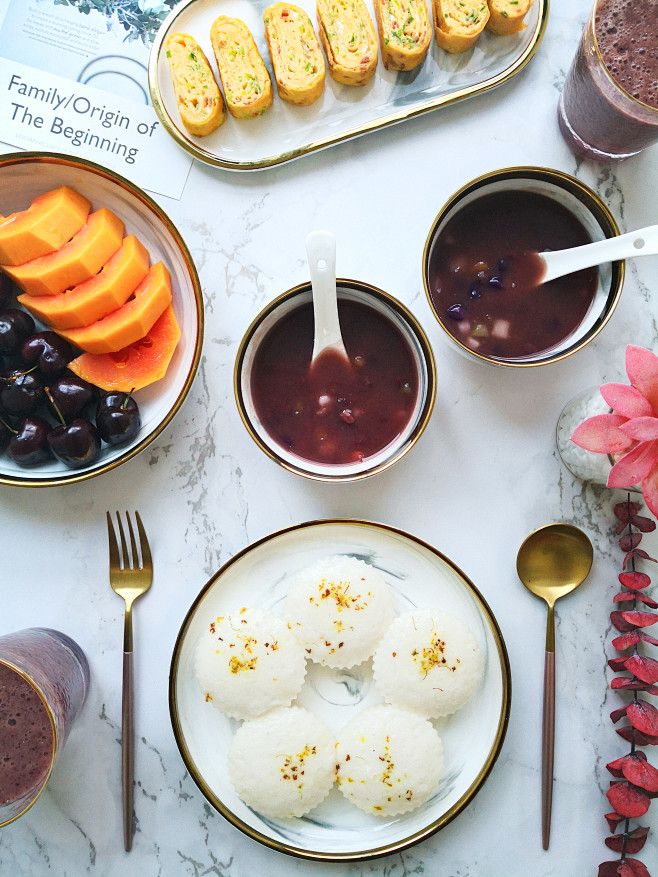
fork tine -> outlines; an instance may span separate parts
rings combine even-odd
[[[142,567],[146,569],[152,569],[152,560],[149,543],[146,534],[139,512],[135,511],[135,515],[140,541],[142,561]]]
[[[119,567],[120,563],[118,546],[110,512],[106,511],[110,559],[110,567]]]
[[[121,519],[118,510],[116,513],[118,527],[121,546],[122,562],[122,569],[126,570],[131,568],[130,559],[128,552],[128,548]]]
[[[130,538],[132,561],[131,569],[141,569],[140,560],[131,519],[128,511],[125,512]]]

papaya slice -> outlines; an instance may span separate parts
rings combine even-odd
[[[124,304],[148,272],[150,260],[148,251],[134,235],[127,235],[120,247],[96,275],[71,289],[55,296],[33,296],[26,293],[18,296],[18,300],[32,315],[56,331],[86,326],[104,317]]]
[[[114,353],[100,354],[83,353],[69,363],[69,369],[77,375],[100,389],[127,392],[140,389],[164,377],[173,355],[181,334],[172,306],[170,303],[145,336],[136,342]]]
[[[14,213],[7,217],[0,217],[0,264],[19,265],[56,251],[85,225],[91,208],[90,201],[66,185],[37,196],[27,210]]]
[[[124,224],[118,217],[106,208],[102,208],[89,215],[87,222],[74,237],[56,251],[16,266],[0,265],[4,270],[18,285],[23,291],[31,295],[56,295],[88,279],[99,272],[102,267],[121,245],[124,232]]]
[[[58,334],[83,351],[95,354],[116,352],[145,336],[172,299],[170,273],[162,261],[154,265],[126,303],[103,318],[84,327],[64,330],[60,330]]]

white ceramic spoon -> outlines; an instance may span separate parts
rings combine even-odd
[[[338,315],[336,283],[336,242],[334,234],[327,231],[318,230],[308,234],[306,238],[306,249],[311,278],[314,314],[314,342],[311,366],[322,353],[328,350],[332,350],[349,362],[342,337]]]
[[[653,225],[636,231],[577,247],[558,251],[540,253],[538,254],[545,264],[546,270],[540,282],[545,283],[575,271],[609,262],[642,255],[658,255],[658,225]]]

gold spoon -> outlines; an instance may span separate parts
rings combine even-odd
[[[588,576],[593,560],[593,549],[590,540],[580,529],[568,524],[552,524],[540,528],[529,535],[520,547],[517,558],[517,572],[522,582],[529,591],[544,600],[548,607],[545,654],[542,738],[542,837],[543,849],[547,850],[549,845],[552,801],[555,725],[555,618],[554,607],[557,599],[575,590]]]

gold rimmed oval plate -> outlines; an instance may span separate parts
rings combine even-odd
[[[171,664],[169,690],[170,710],[175,737],[185,764],[204,796],[230,823],[250,837],[277,851],[308,859],[324,861],[361,860],[400,851],[434,834],[459,814],[477,794],[496,762],[506,733],[511,701],[511,676],[506,648],[497,621],[478,589],[451,560],[435,548],[398,529],[373,522],[333,519],[301,524],[277,532],[253,544],[232,558],[206,583],[186,615],[176,641]],[[382,573],[394,593],[399,613],[418,607],[438,607],[461,618],[474,631],[484,654],[485,669],[480,688],[472,699],[454,715],[434,722],[443,740],[445,755],[444,776],[430,800],[407,816],[382,819],[364,814],[348,802],[336,787],[322,803],[302,819],[266,819],[244,804],[234,791],[227,776],[227,754],[237,724],[205,700],[194,674],[195,647],[211,620],[244,607],[262,607],[280,614],[289,581],[302,568],[326,555],[350,555],[370,563]],[[381,701],[373,685],[369,661],[345,672],[309,664],[306,679],[296,703],[316,712],[336,733],[357,711]]]
[[[79,469],[71,469],[54,459],[33,467],[20,467],[5,454],[0,456],[0,484],[27,487],[58,486],[86,480],[115,468],[144,449],[167,427],[180,408],[190,389],[198,368],[203,340],[203,300],[198,274],[187,246],[170,218],[151,197],[127,179],[101,165],[70,155],[41,152],[22,152],[0,155],[0,214],[7,216],[28,206],[36,196],[63,185],[71,187],[89,200],[94,211],[102,207],[110,210],[124,222],[126,235],[134,234],[149,252],[151,264],[162,260],[171,274],[172,304],[181,335],[164,377],[136,392],[142,423],[139,433],[129,443],[116,446],[104,446],[100,458],[94,463]]]
[[[263,13],[271,0],[182,0],[162,24],[152,46],[149,62],[149,86],[153,105],[166,130],[185,151],[203,162],[230,170],[253,170],[267,168],[408,119],[491,89],[509,80],[527,64],[536,52],[547,25],[549,0],[535,0],[525,19],[526,27],[516,34],[500,36],[484,31],[472,49],[462,54],[452,55],[439,48],[433,38],[428,56],[420,67],[406,72],[386,70],[380,56],[375,74],[366,86],[352,87],[335,82],[327,73],[322,96],[310,106],[294,106],[283,101],[275,94],[273,106],[257,119],[238,119],[228,116],[226,122],[211,135],[196,137],[189,134],[182,125],[176,104],[166,52],[166,41],[172,33],[183,32],[191,34],[202,48],[219,80],[209,35],[212,22],[220,15],[240,18],[248,26],[271,76],[272,70],[263,29]],[[296,4],[307,11],[317,32],[315,4],[312,0],[301,0]],[[372,0],[364,0],[374,23],[375,18]]]

